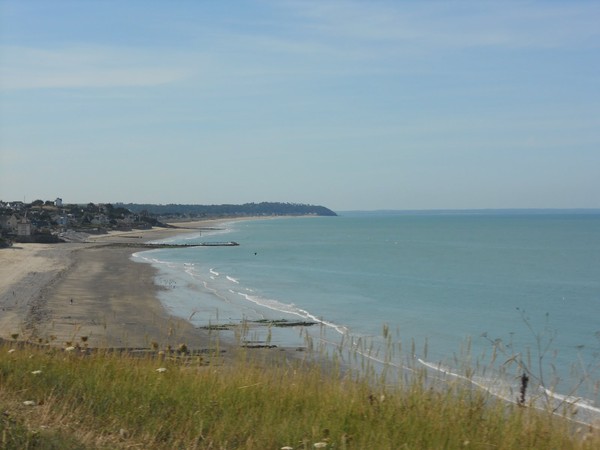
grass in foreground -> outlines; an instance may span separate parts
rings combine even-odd
[[[487,395],[456,386],[445,390],[427,390],[419,380],[405,386],[385,386],[357,377],[346,376],[298,361],[275,360],[267,365],[252,359],[252,351],[238,355],[223,365],[218,359],[204,360],[198,357],[169,359],[162,356],[134,357],[121,354],[98,352],[84,357],[76,351],[3,343],[0,349],[0,449],[90,449],[94,448],[193,449],[311,449],[315,448],[356,449],[587,449],[600,448],[599,436],[586,428],[575,432],[573,425],[553,415],[495,401]]]

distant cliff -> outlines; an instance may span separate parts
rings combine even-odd
[[[326,216],[336,216],[337,214],[331,210],[323,206],[292,203],[266,202],[259,203],[249,203],[238,205],[229,204],[213,205],[165,204],[167,205],[145,204],[139,204],[131,203],[118,205],[126,208],[135,213],[141,214],[145,213],[162,217],[230,217],[253,216],[282,216],[286,215],[297,216],[309,215]]]

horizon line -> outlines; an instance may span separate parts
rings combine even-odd
[[[529,212],[548,213],[573,212],[590,213],[600,213],[600,207],[594,208],[588,208],[442,208],[420,209],[371,209],[352,209],[342,210],[332,209],[337,213],[480,213],[484,212],[509,213],[525,213]]]

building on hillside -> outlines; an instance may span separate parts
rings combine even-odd
[[[63,202],[62,198],[56,198],[55,202],[54,203],[56,207],[61,208],[63,207]]]
[[[64,215],[56,214],[51,217],[51,220],[57,224],[59,226],[63,227],[67,225],[68,224],[68,220],[66,216]]]
[[[103,214],[96,214],[93,219],[91,219],[90,223],[97,226],[100,225],[108,225],[109,223],[109,218]]]
[[[18,201],[13,201],[15,202],[10,202],[8,205],[9,208],[14,210],[16,211],[20,211],[24,209],[25,207],[25,206],[24,202]]]
[[[15,214],[13,214],[9,216],[0,216],[0,228],[7,232],[8,233],[14,233],[17,229],[17,227],[19,220]]]
[[[17,235],[20,236],[30,236],[31,234],[32,229],[32,225],[30,221],[28,220],[26,216],[25,216],[20,220],[18,221],[17,226]]]
[[[7,231],[8,231],[9,227],[8,222],[10,218],[10,216],[8,215],[0,215],[0,230]]]

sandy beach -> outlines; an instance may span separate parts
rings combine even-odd
[[[160,228],[119,232],[87,237],[86,242],[51,244],[17,244],[10,248],[0,250],[0,337],[7,339],[18,333],[20,339],[44,342],[48,341],[60,346],[85,342],[91,347],[114,347],[147,348],[156,343],[162,348],[169,346],[175,347],[183,343],[191,349],[205,348],[211,345],[210,338],[206,331],[197,329],[184,320],[169,316],[157,298],[158,287],[154,282],[156,271],[151,265],[131,261],[131,254],[141,249],[134,244],[186,233],[196,233],[203,228],[218,227],[219,221],[176,223],[177,228]],[[128,247],[111,246],[107,244],[127,242]]]

